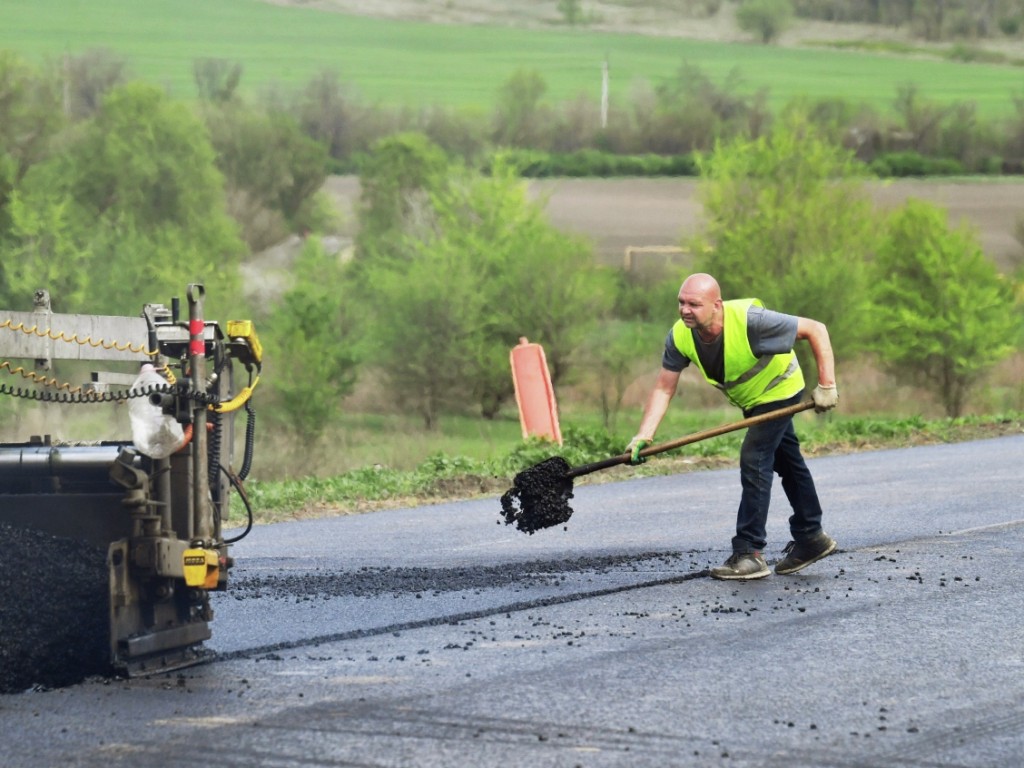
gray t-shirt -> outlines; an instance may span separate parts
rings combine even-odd
[[[753,353],[757,356],[783,354],[792,350],[796,340],[798,318],[793,315],[784,314],[753,305],[747,311],[747,336]],[[724,382],[724,333],[712,342],[705,343],[696,332],[691,330],[702,366],[712,379],[720,383]],[[662,367],[668,371],[680,372],[690,364],[691,360],[681,353],[674,343],[672,329],[666,338]]]

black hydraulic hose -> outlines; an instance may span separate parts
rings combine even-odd
[[[219,476],[221,449],[223,433],[221,416],[217,411],[212,411],[207,414],[208,422],[211,426],[207,436],[207,452],[208,462],[207,471],[209,485],[214,489],[217,485],[217,480]]]
[[[241,482],[225,468],[221,466],[221,469],[227,477],[229,481],[239,494],[247,511],[247,524],[245,529],[238,535],[229,539],[224,540],[224,544],[234,544],[246,537],[250,532],[254,523],[254,516],[252,508]]]
[[[245,438],[243,462],[238,474],[239,480],[244,481],[248,476],[251,469],[254,452],[256,415],[250,400],[246,402],[245,408],[247,415],[247,421]]]

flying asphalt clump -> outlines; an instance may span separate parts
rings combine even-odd
[[[571,479],[566,476],[571,467],[563,457],[551,457],[517,474],[514,479],[512,488],[501,496],[502,514],[507,525],[515,524],[518,530],[531,534],[538,530],[562,524],[569,520],[573,511],[567,500],[573,497]]]

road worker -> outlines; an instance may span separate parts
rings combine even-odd
[[[800,403],[806,384],[793,348],[797,340],[808,341],[817,366],[817,386],[811,392],[816,412],[832,410],[838,403],[832,347],[826,325],[816,320],[767,310],[759,299],[722,300],[720,285],[712,275],[699,273],[688,276],[678,292],[679,319],[667,334],[660,372],[644,407],[639,429],[626,448],[632,464],[644,463],[640,452],[651,443],[676,391],[681,372],[692,362],[708,382],[721,390],[732,403],[743,410],[745,419]],[[792,539],[774,570],[779,574],[792,574],[836,551],[836,541],[822,530],[822,511],[813,479],[804,459],[791,415],[752,425],[745,434],[740,453],[741,495],[731,556],[709,572],[713,578],[728,580],[762,579],[771,573],[763,554],[766,546],[766,526],[774,474],[778,474],[792,510],[789,525]]]

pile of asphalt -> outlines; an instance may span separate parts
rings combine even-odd
[[[554,526],[567,522],[574,512],[568,502],[572,495],[572,481],[565,476],[572,469],[564,458],[556,456],[543,461],[517,474],[514,479],[512,488],[501,497],[502,515],[507,525],[515,525],[518,530],[532,535],[535,531]]]
[[[92,676],[109,674],[108,583],[105,552],[90,544],[0,523],[0,620],[0,693],[15,693],[34,688],[56,688],[74,684]]]

